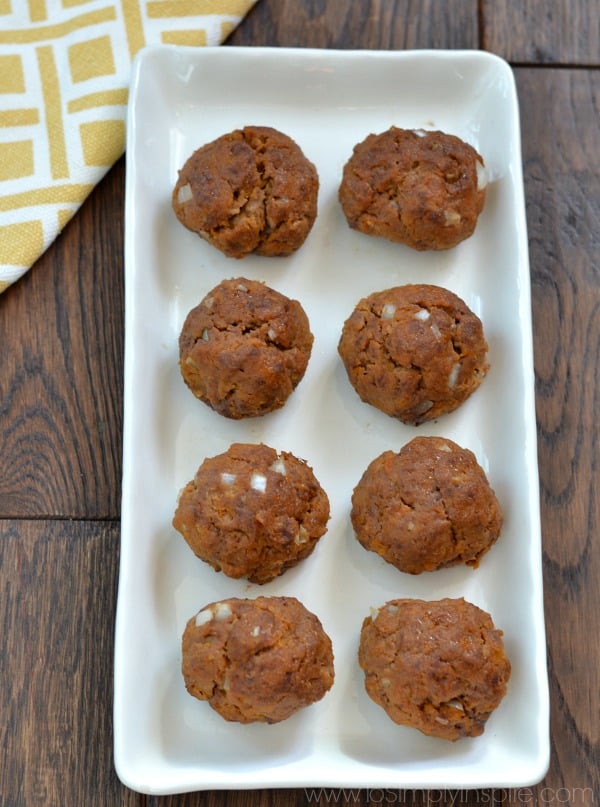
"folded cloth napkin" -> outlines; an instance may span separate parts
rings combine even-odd
[[[160,43],[178,45],[208,46],[221,44],[257,0],[0,0],[0,292],[21,276],[49,246],[102,177],[125,150],[125,123],[131,62],[137,51],[145,45]]]

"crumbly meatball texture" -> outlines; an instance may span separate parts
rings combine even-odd
[[[179,339],[180,367],[183,378],[195,396],[225,417],[236,419],[260,416],[282,407],[303,377],[312,351],[313,338],[308,318],[301,304],[259,282],[241,278],[221,281],[186,317]]]
[[[489,368],[486,342],[481,321],[458,296],[446,289],[434,285],[416,284],[397,287],[374,293],[360,301],[344,325],[338,347],[351,384],[363,401],[408,424],[416,425],[453,411],[479,387]]]
[[[472,235],[485,200],[487,179],[483,159],[474,148],[455,136],[438,131],[409,130],[393,127],[380,134],[372,134],[356,146],[344,168],[339,193],[339,200],[350,227],[366,234],[402,243],[416,250],[442,250],[451,248]]]
[[[495,542],[500,534],[503,518],[499,502],[474,454],[445,437],[416,437],[398,452],[386,451],[370,463],[353,492],[351,518],[357,539],[367,549],[375,552],[404,573],[417,574],[459,564],[477,567],[481,558]]]
[[[381,607],[375,616],[365,619],[362,627],[358,657],[365,676],[365,687],[368,694],[398,724],[415,728],[427,735],[454,741],[464,737],[475,737],[482,734],[489,716],[498,706],[506,693],[512,667],[504,651],[501,631],[496,629],[489,614],[461,598],[432,601],[405,599],[392,600]]]
[[[269,446],[235,443],[223,454],[204,460],[193,479],[185,487],[180,495],[172,524],[179,531],[195,554],[214,568],[233,578],[246,578],[252,582],[262,584],[268,582],[309,556],[326,530],[330,514],[329,500],[309,465],[289,452],[279,452]]]
[[[307,159],[298,145],[287,135],[269,127],[249,126],[224,135],[196,150],[182,167],[172,194],[172,206],[179,221],[188,229],[196,233],[229,257],[242,258],[251,253],[267,256],[284,256],[292,254],[304,243],[316,219],[319,182],[315,166]]]
[[[274,723],[287,719],[297,711],[322,699],[334,682],[334,660],[331,641],[318,618],[294,597],[259,597],[253,600],[233,598],[209,604],[188,621],[182,639],[182,673],[187,691],[196,698],[207,701],[225,720],[243,723],[259,722]]]

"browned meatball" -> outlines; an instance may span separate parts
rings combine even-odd
[[[279,453],[267,445],[233,444],[225,453],[204,460],[192,481],[181,492],[172,523],[182,535],[195,554],[214,568],[233,578],[244,577],[255,583],[266,583],[309,556],[326,530],[330,512],[329,500],[308,464],[287,451]]]
[[[313,339],[306,313],[299,302],[291,299],[261,283],[242,278],[221,281],[186,317],[179,339],[180,367],[184,380],[195,396],[227,418],[238,419],[263,415],[282,407],[303,377],[311,354]]]
[[[374,293],[360,301],[344,325],[338,348],[351,383],[362,400],[408,424],[416,425],[453,411],[477,389],[488,371],[487,346],[481,321],[458,296],[446,289],[434,285],[416,284],[392,288]]]
[[[356,146],[344,169],[338,196],[349,226],[366,234],[405,244],[417,250],[440,250],[454,247],[473,233],[485,199],[486,178],[483,159],[473,148],[458,137],[438,131],[409,130],[393,127],[380,134],[372,134]]]
[[[247,126],[220,137],[196,150],[188,159],[181,170],[172,194],[172,206],[177,217],[186,228],[195,232],[229,257],[242,258],[251,253],[267,256],[285,256],[295,252],[304,242],[316,219],[319,182],[315,166],[307,159],[298,145],[288,136],[270,127]]]
[[[334,661],[331,641],[318,618],[294,597],[259,597],[253,600],[232,598],[207,605],[188,621],[182,639],[182,672],[187,690],[194,697],[205,701],[226,720],[244,723],[258,722],[275,723],[286,719],[299,710],[320,700],[332,686],[334,679]]]
[[[475,567],[499,536],[503,520],[501,508],[484,472],[473,453],[444,437],[419,437],[413,439],[398,452],[386,451],[370,463],[353,492],[351,518],[357,538],[365,548],[375,552],[401,571],[414,574],[463,563]]]
[[[375,615],[364,620],[360,638],[359,663],[365,673],[365,689],[373,701],[382,707],[394,722],[420,730],[424,734],[454,741],[463,737],[475,737],[482,734],[489,716],[498,706],[506,693],[511,667],[503,646],[501,631],[496,629],[489,614],[461,598],[432,601],[397,599],[384,604]]]

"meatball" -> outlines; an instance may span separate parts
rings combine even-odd
[[[497,540],[504,520],[498,500],[474,454],[445,437],[416,437],[396,453],[389,449],[371,462],[353,491],[351,519],[358,540],[367,549],[375,552],[401,571],[416,574],[458,564],[467,564],[476,568],[481,558]]]
[[[204,460],[194,477],[181,492],[172,523],[196,555],[215,569],[233,578],[246,578],[252,582],[262,584],[270,581],[309,556],[326,530],[330,512],[329,500],[309,465],[289,452],[278,452],[269,446],[235,443],[223,454]]]
[[[334,683],[334,659],[331,641],[317,616],[294,597],[259,597],[253,600],[233,598],[208,604],[187,622],[182,639],[182,673],[187,691],[196,698],[207,701],[225,720],[243,723],[260,722],[275,723],[286,719],[301,709],[321,700]]]
[[[189,157],[180,171],[172,195],[172,206],[179,221],[188,229],[196,233],[227,256],[240,259],[252,253],[264,256],[287,256],[298,250],[308,236],[316,218],[319,183],[316,169],[291,137],[273,128],[262,126],[247,126],[222,136],[198,149]]]
[[[350,227],[368,235],[380,237],[404,244],[416,250],[445,250],[453,247],[472,235],[485,201],[487,179],[483,159],[474,148],[456,136],[438,131],[410,130],[392,127],[381,134],[372,134],[356,146],[344,168],[339,193],[339,200]]]
[[[338,348],[350,382],[363,401],[410,425],[416,425],[455,410],[479,387],[488,371],[487,346],[481,321],[455,293],[438,286],[423,284],[409,284],[373,293],[360,301],[344,324]]]
[[[313,339],[308,318],[301,304],[259,282],[241,278],[223,281],[211,290],[186,318],[179,339],[179,365],[184,381],[197,398],[225,417],[236,419],[261,416],[281,408],[303,378],[311,355]]]
[[[437,601],[402,599],[392,600],[383,605],[376,614],[364,620],[360,638],[359,663],[364,672],[366,692],[398,724],[415,728],[427,735],[454,741],[464,737],[475,737],[482,734],[487,720],[505,696],[512,668],[504,650],[501,631],[496,629],[489,613],[462,599],[447,598]]]

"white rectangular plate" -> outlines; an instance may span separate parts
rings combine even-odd
[[[122,781],[134,790],[160,794],[202,789],[316,786],[396,788],[510,786],[530,784],[544,777],[549,757],[548,702],[543,611],[528,253],[522,179],[518,107],[512,73],[505,62],[484,52],[367,52],[244,48],[182,49],[164,47],[145,50],[136,61],[132,77],[127,153],[126,220],[126,357],[121,560],[116,635],[114,727],[116,768]],[[366,695],[356,657],[360,626],[371,609],[394,597],[463,597],[488,611],[504,635],[513,670],[507,694],[480,738],[449,743],[394,724]],[[490,347],[491,370],[482,386],[458,411],[417,429],[404,425],[360,402],[347,380],[336,349],[342,324],[360,298],[370,292],[410,282],[432,283],[452,289],[481,317]],[[306,459],[331,499],[330,527],[310,558],[265,587],[229,579],[195,558],[171,524],[177,494],[205,458],[226,450],[232,442],[263,442]],[[208,602],[231,596],[252,597],[260,595],[295,595],[320,618],[335,647],[336,681],[324,699],[278,725],[243,725],[224,722],[208,705],[187,695],[180,672],[180,638],[186,621]],[[474,451],[504,507],[505,522],[500,539],[475,570],[463,566],[413,577],[399,572],[355,541],[349,518],[351,491],[369,462],[387,448],[398,449],[417,434],[443,435]],[[194,149],[218,136],[248,124],[272,126],[290,135],[316,165],[320,177],[319,214],[307,241],[293,257],[229,259],[177,223],[169,199],[179,168]],[[342,168],[357,141],[392,126],[446,130],[472,143],[485,158],[492,180],[475,235],[451,251],[424,254],[349,230],[336,199]],[[185,315],[221,279],[242,276],[260,280],[303,303],[316,339],[306,376],[282,410],[264,417],[230,422],[196,400],[179,377],[177,340]]]

